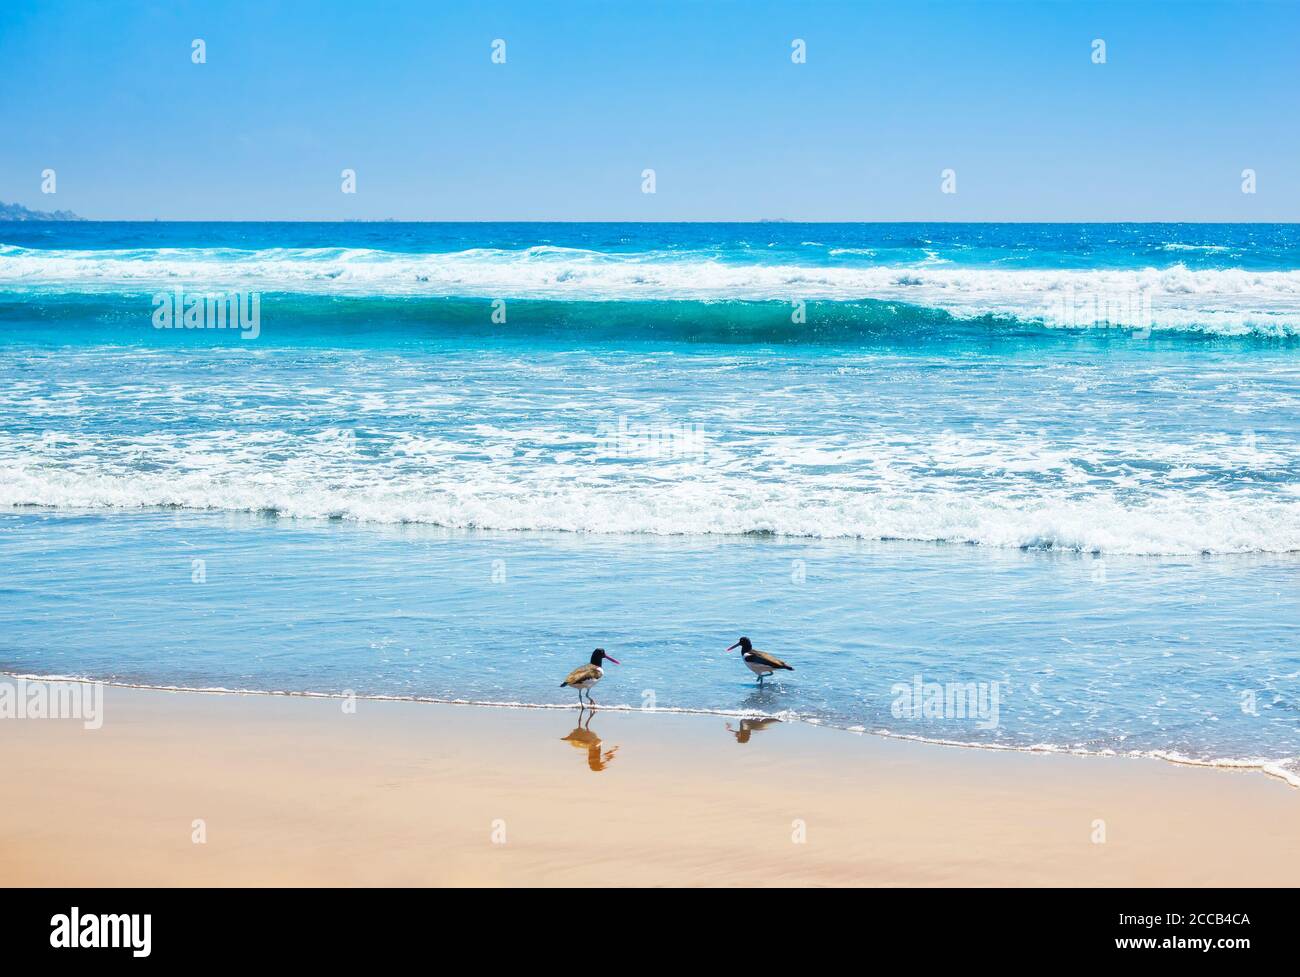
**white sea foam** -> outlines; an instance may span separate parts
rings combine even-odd
[[[942,309],[960,316],[1009,315],[1064,326],[1108,325],[1229,334],[1300,335],[1300,271],[1252,271],[1241,269],[1190,269],[1183,264],[1135,269],[1017,269],[966,267],[951,264],[820,266],[723,262],[709,255],[676,252],[608,253],[546,246],[517,250],[473,249],[454,253],[416,254],[341,248],[238,250],[227,249],[43,250],[0,245],[0,287],[82,290],[158,290],[174,286],[353,295],[408,295],[575,300],[840,300],[879,299]],[[1135,302],[1111,302],[1111,298],[1142,296]]]
[[[57,371],[50,374],[45,352],[24,353],[0,404],[11,424],[0,430],[0,505],[122,509],[153,507],[273,512],[288,517],[489,529],[668,535],[776,534],[795,537],[936,541],[1138,555],[1300,552],[1300,504],[1295,443],[1284,427],[1258,433],[1242,429],[1298,410],[1290,374],[1274,377],[1266,359],[1245,381],[1223,364],[1158,365],[1126,374],[1070,364],[1029,374],[1030,385],[1016,392],[1013,374],[988,373],[972,386],[971,370],[898,374],[852,360],[845,373],[820,371],[817,396],[807,393],[806,374],[760,373],[743,385],[731,356],[674,365],[675,356],[644,361],[565,353],[558,358],[470,353],[426,360],[326,354],[309,369],[286,367],[278,354],[205,358],[199,374],[169,351],[109,349],[59,353]],[[618,429],[620,415],[633,433],[648,421],[675,432],[696,423],[703,429],[686,451],[645,452],[600,432]],[[944,418],[979,408],[993,420],[958,430],[910,414],[912,392],[920,389]],[[863,395],[860,377],[886,377],[862,422],[845,423],[843,409]],[[664,390],[690,391],[665,415]],[[638,371],[657,380],[642,391],[626,380]],[[1069,420],[1049,431],[1036,418],[1051,415]]]
[[[511,481],[499,473],[470,479],[433,480],[418,473],[381,479],[358,472],[343,478],[289,463],[279,469],[213,476],[209,470],[122,473],[51,470],[25,467],[20,461],[0,477],[0,505],[85,509],[175,507],[202,510],[269,512],[293,518],[350,520],[365,523],[418,523],[462,529],[556,531],[603,534],[702,535],[770,534],[795,537],[944,542],[1133,555],[1276,553],[1300,552],[1300,498],[1237,498],[1228,493],[1156,496],[1140,504],[1123,504],[1110,492],[1078,498],[1054,489],[1026,499],[1007,492],[884,488],[872,493],[808,484],[789,485],[725,479],[641,484],[610,484],[562,475]]]

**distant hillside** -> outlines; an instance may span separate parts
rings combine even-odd
[[[83,219],[70,211],[62,210],[50,212],[32,210],[18,204],[7,204],[0,201],[0,221],[78,221]]]

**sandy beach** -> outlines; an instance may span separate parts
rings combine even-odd
[[[599,711],[581,728],[577,710],[519,709],[363,700],[348,714],[339,700],[278,696],[192,693],[110,687],[105,690],[103,727],[94,731],[73,720],[0,721],[0,738],[14,788],[0,807],[0,884],[8,886],[201,885],[695,885],[839,886],[944,885],[1287,885],[1300,876],[1300,791],[1258,773],[1174,766],[1160,761],[998,752],[938,746],[788,723],[743,729],[724,717]]]

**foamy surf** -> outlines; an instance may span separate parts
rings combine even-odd
[[[60,510],[142,510],[163,508],[258,513],[287,519],[336,520],[375,525],[418,524],[450,529],[641,536],[747,536],[966,544],[1004,548],[1134,556],[1300,553],[1300,500],[1235,497],[1222,493],[1198,499],[1180,495],[1129,506],[1102,492],[1090,499],[1072,499],[1049,492],[1032,501],[957,492],[842,491],[816,487],[759,487],[737,490],[711,480],[659,487],[578,487],[536,483],[473,489],[418,481],[335,488],[313,482],[309,475],[296,485],[273,472],[262,473],[254,486],[231,479],[212,481],[199,476],[90,474],[10,470],[0,476],[0,506],[15,510],[30,506]]]

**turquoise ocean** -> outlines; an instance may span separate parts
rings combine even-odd
[[[0,224],[0,670],[153,686],[414,698],[575,709],[559,680],[600,645],[620,660],[593,694],[602,707],[755,715],[982,747],[1131,755],[1251,767],[1300,784],[1300,232],[1294,224],[536,224],[35,222]],[[996,689],[995,715],[909,709],[910,690]],[[796,666],[759,688],[728,646],[742,635]]]

